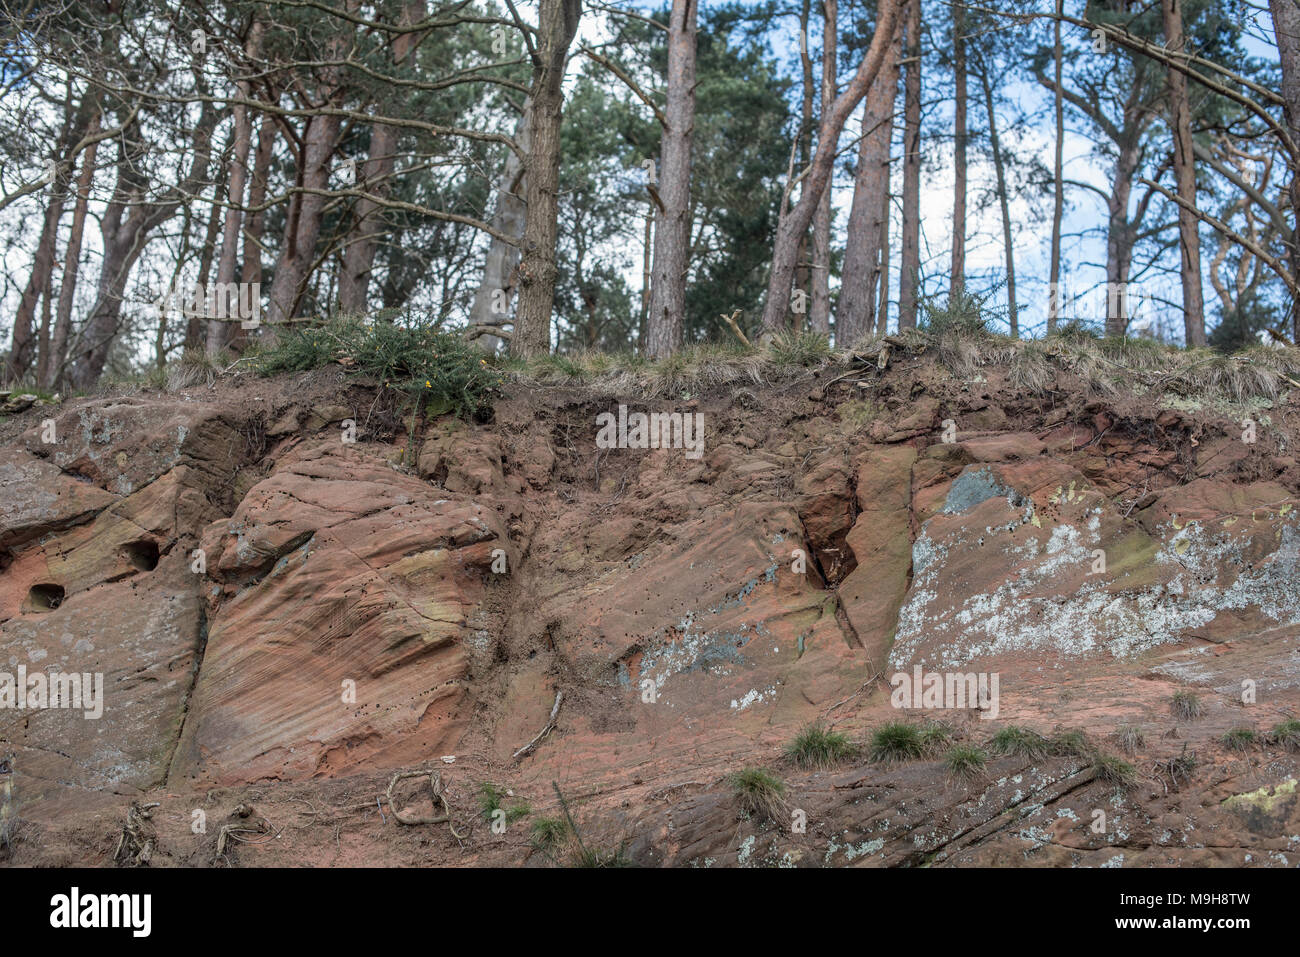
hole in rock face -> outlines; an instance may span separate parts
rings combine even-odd
[[[28,605],[31,610],[42,612],[56,610],[62,603],[65,596],[65,590],[61,585],[50,583],[34,584],[29,592]]]
[[[123,554],[132,566],[142,571],[151,571],[156,568],[159,558],[159,549],[157,543],[149,538],[127,543],[123,548]]]

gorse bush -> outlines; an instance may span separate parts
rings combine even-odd
[[[940,304],[934,299],[923,300],[921,304],[923,313],[919,327],[927,333],[937,336],[953,334],[976,334],[985,332],[991,317],[986,312],[986,302],[989,297],[977,295],[960,286],[953,288],[946,301]]]
[[[488,404],[492,392],[501,382],[501,376],[485,354],[459,335],[442,330],[438,324],[413,320],[373,321],[350,317],[334,317],[320,325],[298,326],[282,331],[275,343],[253,356],[254,367],[262,375],[308,371],[338,362],[348,373],[373,379],[383,386],[402,392],[423,403],[424,410],[434,415],[451,413],[467,417],[481,413]]]

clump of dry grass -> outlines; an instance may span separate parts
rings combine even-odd
[[[780,334],[760,345],[743,345],[738,342],[692,344],[667,359],[653,361],[630,353],[612,354],[593,352],[548,356],[530,360],[503,360],[502,369],[519,381],[548,385],[582,385],[602,395],[641,395],[647,398],[692,396],[712,390],[783,381],[835,367],[847,371],[866,360],[872,365],[886,338],[893,356],[930,354],[952,375],[965,380],[984,368],[1005,368],[1011,386],[1030,394],[1048,388],[1059,371],[1070,372],[1097,394],[1173,394],[1211,402],[1247,403],[1276,401],[1284,391],[1300,387],[1300,349],[1256,345],[1230,356],[1203,349],[1186,350],[1147,339],[1123,337],[1100,338],[1081,327],[1067,324],[1043,339],[1011,339],[958,315],[924,328],[905,329],[885,337],[869,334],[848,348],[831,348],[824,338],[808,332]]]

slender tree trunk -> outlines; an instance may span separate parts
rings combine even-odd
[[[886,181],[886,192],[883,198],[883,209],[881,223],[880,256],[880,287],[878,305],[876,316],[876,333],[883,337],[888,331],[889,296],[890,286],[890,223],[891,199]]]
[[[1199,233],[1199,222],[1194,212],[1179,205],[1180,265],[1186,345],[1190,347],[1204,346],[1206,342]],[[1187,78],[1178,70],[1168,70],[1168,77],[1174,138],[1174,167],[1178,196],[1194,209],[1196,205],[1196,184]],[[1167,49],[1182,52],[1185,46],[1181,0],[1161,0],[1162,11]]]
[[[147,244],[151,232],[172,217],[184,199],[198,191],[208,175],[212,157],[212,135],[218,113],[211,103],[206,103],[194,130],[194,157],[185,178],[160,202],[140,203],[145,187],[138,165],[144,146],[140,140],[138,126],[122,139],[117,187],[101,221],[104,250],[95,303],[88,317],[78,346],[80,353],[72,367],[70,380],[76,388],[90,388],[102,373],[118,332],[123,296],[131,270]]]
[[[649,301],[652,270],[653,235],[656,208],[653,202],[649,202],[644,225],[642,282],[638,330],[638,353],[645,354],[649,309]]]
[[[890,55],[865,99],[853,198],[849,215],[840,291],[836,306],[836,341],[839,346],[850,346],[876,326],[876,286],[884,264],[878,261],[886,243],[891,150],[899,73],[900,24],[896,26]]]
[[[1281,91],[1284,102],[1285,119],[1293,140],[1300,142],[1300,5],[1294,0],[1269,0],[1281,70]],[[1291,207],[1295,216],[1295,226],[1291,236],[1290,255],[1292,276],[1300,277],[1300,174],[1292,174],[1290,186]],[[1300,344],[1300,307],[1293,303],[1291,310],[1293,322],[1292,340]],[[1300,157],[1292,157],[1299,164]]]
[[[227,305],[231,300],[229,290],[236,281],[239,239],[248,173],[248,164],[252,133],[252,117],[247,106],[237,102],[233,107],[233,159],[227,191],[227,204],[217,271],[218,294],[225,298]],[[222,353],[233,336],[235,324],[221,319],[230,317],[231,309],[219,308],[220,317],[208,317],[206,350],[209,356],[216,356]],[[250,62],[256,62],[260,54],[261,38],[264,27],[259,19],[252,24],[246,44]],[[240,80],[237,84],[238,95],[244,99],[249,98],[250,89],[247,80]]]
[[[1138,161],[1138,148],[1130,141],[1121,146],[1114,171],[1111,195],[1108,200],[1107,263],[1107,313],[1105,329],[1107,336],[1124,336],[1128,325],[1127,284],[1132,252],[1132,226],[1128,217],[1128,206]]]
[[[262,249],[261,245],[265,222],[265,210],[258,208],[266,201],[271,163],[278,131],[273,117],[265,116],[260,126],[258,141],[254,156],[248,198],[249,210],[244,221],[242,260],[240,280],[247,288],[259,290],[263,277]],[[247,343],[249,332],[239,324],[234,324],[226,347],[235,352],[241,352]]]
[[[811,0],[803,0],[800,16],[800,52],[802,83],[801,118],[799,145],[799,170],[807,169],[811,161],[811,148],[813,129],[815,86],[813,65],[810,50]],[[802,291],[796,313],[806,313],[806,305],[812,294],[809,246],[809,237],[806,232],[799,237],[794,282],[795,289]],[[797,329],[802,329],[802,320],[796,316],[795,325]],[[791,183],[787,188],[787,196],[793,196],[793,188]],[[786,213],[784,206],[780,214]]]
[[[40,370],[49,360],[49,355],[53,316],[52,304],[53,300],[53,277],[52,272],[46,276],[46,281],[42,296],[42,311],[40,327],[38,336],[37,363],[38,375]]]
[[[829,337],[830,328],[830,272],[833,175],[819,201],[814,218],[811,273],[811,300],[809,318],[810,327],[813,332]],[[822,83],[820,105],[821,116],[826,117],[833,103],[837,85],[837,0],[822,0],[823,16]]]
[[[308,272],[313,263],[327,197],[315,192],[300,193],[295,226],[286,230],[269,295],[268,321],[272,326],[292,317],[297,310],[308,279]],[[337,146],[340,125],[338,116],[312,115],[307,121],[301,154],[301,185],[304,190],[327,190],[331,159]]]
[[[950,296],[964,288],[965,268],[965,241],[967,210],[967,122],[968,116],[967,75],[963,7],[956,3],[952,9],[952,39],[954,50],[954,198],[952,226],[952,249],[950,279]]]
[[[213,261],[217,254],[218,238],[223,221],[222,202],[226,195],[219,180],[213,188],[213,202],[208,218],[200,251],[197,284],[199,288],[206,290],[210,279]],[[187,348],[202,349],[205,332],[209,333],[208,346],[210,350],[212,328],[232,325],[227,323],[209,322],[206,316],[193,315],[187,318],[186,338]],[[212,356],[220,355],[220,349],[207,352]],[[188,214],[184,231],[189,229]],[[177,275],[182,263],[178,263]],[[232,138],[231,149],[235,145]]]
[[[900,278],[899,329],[914,328],[917,324],[920,261],[919,248],[919,229],[921,90],[920,0],[908,0],[906,24],[905,114],[904,121],[904,168]]]
[[[1002,156],[994,106],[992,86],[987,69],[981,69],[980,74],[989,124],[991,146],[995,168],[997,190],[1002,218],[1007,281],[1008,317],[1011,337],[1019,337],[1018,313],[1015,286],[1014,248],[1004,161]]]
[[[819,130],[817,150],[804,176],[799,201],[778,223],[763,318],[763,330],[773,334],[785,327],[799,240],[810,224],[823,191],[828,187],[840,135],[847,118],[864,96],[880,71],[887,55],[899,9],[899,0],[881,0],[874,34],[867,52],[856,73],[843,92],[835,98],[831,109],[823,119]]]
[[[70,177],[65,155],[82,136],[89,125],[92,113],[90,98],[86,97],[74,112],[69,88],[61,132],[50,156],[55,172],[54,180],[48,184],[48,199],[31,269],[14,315],[11,350],[0,379],[15,383],[24,376],[35,355],[37,343],[33,325],[38,304],[52,271],[56,256],[58,227],[65,205]]]
[[[292,226],[286,229],[269,294],[268,314],[269,328],[262,331],[264,340],[273,341],[276,334],[275,325],[293,317],[298,308],[310,278],[309,273],[314,264],[323,215],[328,198],[324,193],[328,188],[331,161],[338,144],[341,123],[340,116],[317,113],[308,117],[303,134],[297,174],[299,184],[304,191],[299,194]],[[343,78],[339,67],[329,67],[324,70],[318,90],[322,105],[335,107],[343,92]],[[340,31],[326,47],[331,60],[342,59],[351,39],[351,28],[340,27]],[[359,0],[348,0],[345,6],[349,13],[355,13],[360,5]]]
[[[520,248],[494,237],[490,239],[483,275],[472,304],[470,320],[472,325],[498,325],[505,322],[511,310],[517,283],[516,271],[520,258]],[[524,163],[516,152],[508,149],[503,172],[498,183],[496,203],[491,224],[505,234],[522,240],[525,222],[524,185]],[[529,117],[529,104],[526,100],[523,113],[516,124],[514,139],[525,154],[530,150]],[[495,352],[503,339],[484,335],[475,340],[488,352]]]
[[[1056,11],[1057,17],[1054,21],[1054,110],[1055,132],[1054,167],[1054,197],[1049,274],[1049,298],[1047,328],[1049,334],[1056,329],[1060,314],[1061,299],[1060,280],[1061,250],[1061,233],[1064,201],[1063,156],[1064,125],[1062,64],[1063,56],[1061,16],[1063,12],[1063,0],[1056,0]]]
[[[533,143],[525,167],[527,207],[521,264],[519,304],[511,344],[511,355],[526,358],[550,353],[550,329],[555,290],[560,134],[563,104],[562,84],[568,50],[575,35],[581,14],[581,0],[539,0],[539,25],[533,75],[529,124]]]
[[[71,328],[71,317],[79,271],[80,257],[88,208],[89,194],[94,178],[97,143],[92,143],[87,148],[83,157],[81,170],[76,183],[76,199],[68,242],[65,253],[63,270],[50,345],[43,359],[39,377],[39,383],[42,389],[57,389],[61,383]],[[92,119],[87,135],[96,135],[100,129],[100,118],[98,114]]]
[[[663,207],[655,233],[654,256],[647,335],[648,355],[662,359],[679,349],[682,343],[691,218],[690,190],[695,102],[697,0],[674,0],[670,14],[668,44],[668,67],[666,112],[667,128],[662,131],[659,188]]]
[[[399,128],[378,123],[372,128],[368,158],[361,168],[362,189],[376,198],[360,197],[354,209],[355,220],[343,252],[343,269],[339,278],[338,295],[340,309],[346,313],[361,314],[366,312],[370,277],[381,231],[383,207],[381,202],[391,191],[391,178],[396,165],[396,152],[399,139]],[[403,32],[392,41],[392,61],[398,67],[406,61],[415,45],[418,34],[414,32]],[[409,0],[403,7],[400,22],[404,27],[420,23],[427,15],[426,0]]]

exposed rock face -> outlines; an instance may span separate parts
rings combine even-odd
[[[206,592],[214,609],[204,661],[178,754],[176,773],[222,783],[270,778],[284,780],[369,766],[398,767],[452,750],[469,717],[463,705],[468,623],[482,597],[494,546],[503,538],[494,513],[464,496],[440,491],[415,477],[395,471],[379,453],[332,437],[300,445],[279,461],[271,475],[251,489],[232,516],[209,527],[202,538],[215,581]]]
[[[491,780],[550,815],[555,781],[578,802],[586,834],[649,864],[715,865],[1300,863],[1297,752],[1261,739],[1243,752],[1224,747],[1223,732],[1246,725],[1264,733],[1300,707],[1299,472],[1284,451],[1300,439],[1278,426],[1242,443],[1238,411],[1194,413],[1095,400],[1055,409],[1000,383],[937,382],[922,368],[886,373],[860,403],[852,383],[805,400],[780,393],[695,401],[709,423],[703,459],[675,450],[596,449],[595,418],[608,404],[577,392],[521,390],[498,403],[491,425],[436,419],[418,429],[370,427],[361,401],[335,386],[261,383],[187,402],[172,396],[93,400],[65,408],[48,443],[34,409],[8,433],[0,464],[0,669],[104,674],[103,717],[68,709],[0,709],[0,755],[13,754],[19,812],[46,829],[47,863],[91,860],[58,837],[87,814],[134,799],[159,800],[158,860],[211,865],[215,849],[188,834],[189,809],[255,798],[284,820],[312,806],[365,807],[398,770],[440,765],[457,818],[472,820],[479,784]],[[1140,726],[1137,785],[1124,791],[1099,779],[1087,754],[1032,759],[990,753],[983,774],[953,781],[939,753],[889,767],[857,757],[823,769],[798,768],[782,753],[802,727],[818,721],[862,742],[885,721],[943,721],[953,739],[981,746],[1005,723],[1083,732],[1101,751],[1120,751],[1119,728]],[[438,828],[408,841],[388,818],[358,816],[339,833],[306,827],[290,848],[240,849],[242,863],[538,863],[521,824],[504,840],[478,827],[464,844]],[[920,672],[997,674],[1001,691],[994,711],[892,707],[890,677]],[[808,826],[743,813],[725,777],[744,767],[774,768]],[[1204,714],[1188,721],[1170,713],[1174,691],[1197,690]],[[513,756],[546,726],[561,691],[556,725],[523,758]],[[1102,834],[1089,829],[1098,806],[1114,819]],[[1196,752],[1195,770],[1169,762]],[[360,422],[357,443],[338,424]]]

